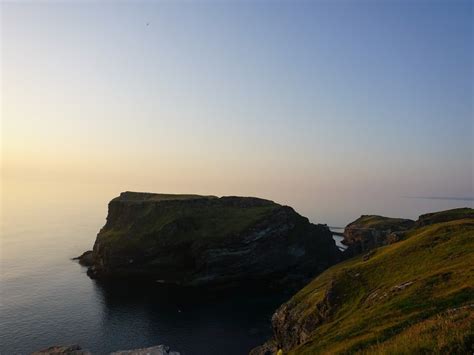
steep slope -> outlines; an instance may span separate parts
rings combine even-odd
[[[474,221],[471,208],[457,214],[456,219],[414,228],[406,233],[404,239],[399,242],[376,249],[366,256],[361,255],[332,267],[317,277],[277,310],[272,318],[274,338],[261,347],[254,349],[251,354],[273,354],[282,348],[284,354],[391,353],[397,354],[430,353],[466,353],[473,350],[474,278]]]
[[[266,281],[288,285],[294,283],[300,285],[339,260],[340,255],[327,226],[310,224],[308,219],[299,215],[290,207],[277,204],[271,201],[248,197],[221,197],[190,195],[171,195],[125,192],[110,202],[107,222],[98,235],[91,254],[85,254],[92,264],[87,274],[95,278],[110,278],[139,277],[148,278],[161,282],[188,286],[227,285],[255,281]]]

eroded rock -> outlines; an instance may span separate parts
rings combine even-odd
[[[35,352],[32,353],[32,355],[92,355],[90,354],[92,353],[87,350],[82,349],[79,345],[75,344],[75,345],[60,346],[62,345],[55,346],[52,346],[48,348]]]
[[[78,345],[69,345],[67,346],[57,345],[33,353],[30,355],[93,355],[90,351],[84,350]],[[155,346],[146,348],[127,350],[122,350],[115,352],[109,354],[111,355],[180,355],[180,353],[175,351],[171,351],[169,347],[165,345],[159,345]]]
[[[164,345],[159,345],[159,346],[130,350],[123,350],[111,353],[110,355],[180,355],[180,353],[175,351],[171,351],[169,347]]]
[[[93,261],[93,255],[92,250],[90,250],[83,253],[83,254],[77,257],[73,258],[73,260],[78,260],[79,264],[80,264],[83,266],[92,266],[94,262]]]
[[[352,256],[366,252],[370,250],[384,245],[391,244],[402,239],[402,233],[408,230],[414,226],[415,222],[408,219],[394,218],[372,215],[362,215],[361,217],[346,226],[342,243],[349,247],[346,251],[346,255]]]

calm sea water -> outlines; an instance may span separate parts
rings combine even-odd
[[[23,354],[56,344],[79,344],[97,354],[103,354],[111,351],[165,344],[185,354],[243,354],[269,337],[271,314],[284,297],[247,297],[253,290],[244,290],[224,298],[202,298],[196,295],[155,288],[145,288],[123,284],[118,287],[100,285],[86,277],[85,269],[69,259],[91,248],[98,230],[105,222],[107,202],[124,189],[108,186],[64,186],[37,183],[29,184],[4,185],[2,195],[0,321],[0,354]],[[312,213],[305,213],[312,219],[317,215],[317,221],[335,225],[344,225],[362,213],[377,213],[408,217],[412,217],[425,212],[463,206],[472,206],[472,201],[398,199],[400,213],[396,214],[394,203],[387,204],[389,208],[380,207],[374,211],[374,205],[358,205],[357,212],[340,203],[340,214],[317,206],[303,205],[303,214],[311,209]]]

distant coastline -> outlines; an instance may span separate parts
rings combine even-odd
[[[434,196],[403,196],[403,198],[416,199],[438,200],[444,200],[463,201],[474,201],[474,197],[454,197]]]

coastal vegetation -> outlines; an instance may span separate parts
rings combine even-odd
[[[451,354],[472,352],[474,340],[473,324],[474,310],[474,225],[473,210],[465,208],[421,216],[415,226],[408,231],[404,239],[396,243],[384,246],[336,265],[322,273],[277,310],[272,319],[274,337],[262,347],[253,350],[252,354],[276,353],[281,348],[285,354],[333,354],[342,353],[379,354],[401,354],[428,353]],[[366,218],[367,224],[374,226],[373,219]]]
[[[263,345],[252,350],[251,355],[290,354],[364,354],[461,353],[473,351],[474,285],[474,209],[462,208],[421,215],[417,221],[364,214],[345,228],[344,241],[350,248],[343,254],[336,248],[330,229],[325,225],[315,225],[289,207],[267,200],[251,197],[225,197],[125,192],[110,202],[107,222],[98,235],[93,249],[78,258],[81,263],[89,266],[88,275],[99,279],[118,279],[142,277],[163,283],[189,287],[242,287],[252,281],[265,281],[268,290],[299,291],[277,309],[272,318],[273,337]]]
[[[334,241],[330,229],[325,225],[310,223],[308,219],[298,214],[290,207],[260,198],[231,196],[218,198],[213,196],[155,194],[130,192],[125,192],[110,202],[106,225],[99,232],[92,251],[84,253],[78,260],[89,267],[88,276],[98,279],[142,278],[162,283],[186,286],[200,286],[239,287],[247,283],[257,283],[269,288],[277,287],[295,291],[316,275],[340,260],[341,254]]]

